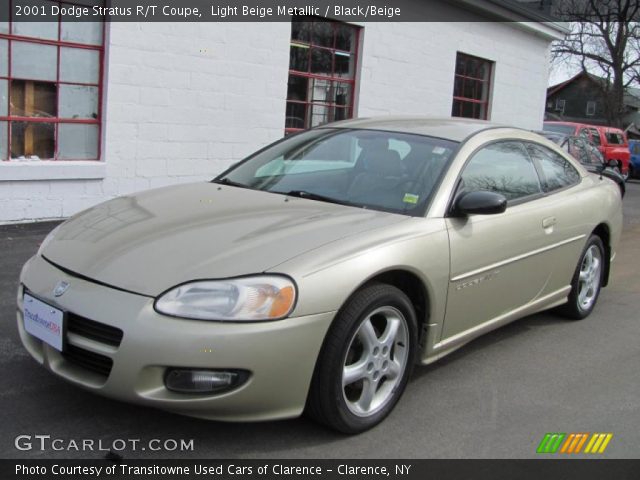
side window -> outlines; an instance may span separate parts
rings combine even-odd
[[[602,155],[598,149],[592,145],[589,144],[588,147],[589,155],[590,153],[591,164],[598,166],[600,166],[605,163]]]
[[[531,144],[527,144],[527,150],[531,156],[539,163],[543,174],[543,187],[546,192],[554,191],[577,184],[580,180],[580,175],[570,162],[555,152],[542,146]],[[587,154],[586,149],[583,147],[584,154]]]
[[[461,192],[484,191],[490,191],[502,194],[509,200],[514,200],[542,192],[541,191],[538,175],[532,162],[526,154],[521,143],[509,141],[489,145],[483,148],[474,155],[463,170]]]
[[[591,139],[594,145],[599,146],[601,145],[600,134],[598,130],[594,128],[592,128],[590,129],[591,133]]]
[[[585,164],[590,164],[590,158],[586,146],[586,144],[582,138],[578,137],[571,137],[568,142],[569,144],[569,154],[576,158],[580,163]],[[530,154],[535,158],[538,157],[530,150]]]
[[[613,132],[608,132],[607,131],[606,136],[607,141],[609,144],[620,145],[624,144],[624,140],[621,134]]]

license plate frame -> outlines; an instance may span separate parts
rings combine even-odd
[[[47,344],[61,353],[65,351],[66,341],[67,312],[59,307],[41,299],[37,296],[25,289],[23,296],[23,325],[26,332]]]

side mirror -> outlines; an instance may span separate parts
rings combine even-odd
[[[457,216],[463,216],[475,214],[482,215],[499,214],[505,212],[507,205],[507,200],[505,196],[498,193],[486,191],[476,191],[463,194],[456,199],[453,212]]]

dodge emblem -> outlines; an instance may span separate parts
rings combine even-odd
[[[70,284],[64,281],[60,281],[55,288],[53,292],[53,293],[55,297],[59,297],[63,295],[67,290],[69,288]]]

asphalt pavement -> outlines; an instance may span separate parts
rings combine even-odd
[[[584,321],[572,322],[547,312],[528,317],[478,339],[432,366],[417,368],[406,392],[392,414],[379,427],[358,436],[346,436],[334,433],[304,418],[280,422],[231,424],[194,419],[102,398],[73,386],[45,371],[21,348],[15,323],[15,297],[20,267],[34,252],[54,223],[0,226],[0,353],[3,386],[0,390],[0,458],[103,458],[107,447],[128,442],[121,454],[124,458],[517,458],[535,458],[537,446],[546,432],[606,432],[614,435],[602,458],[640,458],[640,181],[630,181],[624,202],[625,228],[609,287],[603,290],[594,313]],[[193,441],[191,451],[154,451],[148,446],[159,446],[166,441],[171,449],[175,440]],[[49,435],[64,450],[40,450],[36,435]],[[67,450],[66,446],[85,440],[94,440],[94,451]],[[31,450],[17,450],[15,438],[21,435],[31,435]],[[28,446],[24,437],[18,442],[23,449]]]

